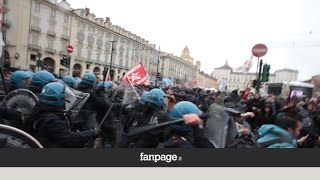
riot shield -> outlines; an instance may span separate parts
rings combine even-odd
[[[0,148],[43,148],[43,146],[33,137],[27,133],[19,129],[9,126],[1,124],[0,125]]]
[[[38,99],[36,95],[30,91],[26,89],[19,89],[12,91],[3,99],[2,104],[8,108],[9,109],[14,109],[24,114],[31,114],[35,105],[37,104],[39,100]]]
[[[237,136],[237,132],[236,128],[235,123],[232,118],[227,112],[225,108],[217,104],[212,104],[209,108],[209,117],[206,122],[205,129],[207,135],[209,140],[215,148],[225,148],[227,144],[228,144]]]
[[[89,99],[90,95],[89,93],[84,93],[80,91],[75,90],[67,86],[66,85],[65,95],[66,93],[65,101],[65,105],[67,114],[68,114],[71,121],[75,120],[83,106],[87,101]]]

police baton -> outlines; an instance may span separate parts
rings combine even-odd
[[[110,112],[113,107],[114,104],[112,103],[109,108],[105,115],[104,116],[98,127],[98,129],[102,129],[101,128],[103,124]]]
[[[159,128],[161,128],[176,124],[183,122],[184,122],[184,119],[182,118],[180,119],[179,119],[171,121],[161,123],[157,124],[150,125],[134,128],[130,129],[128,133],[125,135],[130,136],[131,136],[135,135],[140,134],[147,131]],[[206,119],[210,116],[207,114],[202,114],[198,116],[202,119]]]
[[[149,125],[144,126],[130,129],[128,133],[125,135],[130,136],[131,136],[143,133],[144,132],[158,128],[166,127],[167,126],[172,125],[183,122],[185,120],[183,119],[178,119],[176,120],[170,121],[157,124]]]

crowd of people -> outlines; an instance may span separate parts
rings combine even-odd
[[[134,85],[123,82],[99,81],[94,73],[87,72],[81,79],[70,76],[65,76],[61,79],[57,79],[47,71],[34,72],[17,70],[10,75],[10,92],[19,89],[28,89],[36,95],[39,100],[30,114],[25,114],[14,109],[8,109],[3,104],[0,108],[0,119],[7,119],[1,123],[8,122],[12,125],[32,135],[46,148],[56,147],[61,148],[69,147],[76,148],[86,147],[91,148],[216,148],[221,147],[214,143],[209,131],[213,129],[220,130],[225,127],[208,128],[212,119],[220,119],[214,114],[220,106],[227,115],[229,121],[222,117],[221,121],[227,122],[229,130],[223,148],[314,148],[320,146],[320,98],[296,97],[277,97],[273,95],[261,97],[259,93],[250,93],[244,97],[237,89],[229,93],[196,88],[178,87],[169,86],[164,88],[147,85]],[[76,90],[90,95],[80,110],[76,118],[71,118],[66,106],[70,101],[70,91]],[[129,135],[132,129],[150,126],[151,125],[159,125],[154,128]],[[178,122],[163,126],[159,126],[165,123],[174,121]],[[129,90],[134,93],[128,94]]]

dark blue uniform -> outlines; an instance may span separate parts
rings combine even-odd
[[[29,127],[29,131],[31,131],[31,134],[35,136],[40,142],[44,147],[51,148],[61,148],[65,147],[72,148],[78,148],[83,147],[95,137],[95,131],[89,130],[78,132],[73,132],[71,129],[70,123],[67,117],[64,112],[53,108],[54,107],[41,106],[37,106],[35,110],[32,114],[30,118],[35,121],[30,122],[31,127]]]
[[[137,126],[144,126],[154,124],[158,124],[163,122],[170,121],[170,118],[168,113],[164,111],[160,108],[151,104],[147,104],[144,109],[143,114],[142,116],[138,117],[137,122],[136,121]],[[156,148],[159,144],[159,143],[164,141],[164,130],[162,129],[154,129],[156,130],[151,130],[147,132],[137,135],[137,137],[134,137],[134,147],[141,148]]]

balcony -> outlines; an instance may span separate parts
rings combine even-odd
[[[13,46],[12,42],[11,42],[7,40],[3,43],[5,43],[5,46]]]
[[[6,19],[2,21],[2,25],[7,28],[10,28],[11,26],[11,21]]]
[[[56,52],[56,50],[52,48],[47,47],[46,49],[45,47],[45,52],[51,54],[55,54]]]
[[[38,26],[31,25],[31,31],[33,31],[39,33],[41,32],[41,28]]]
[[[79,62],[83,62],[84,60],[84,58],[76,56],[74,59],[75,61]]]
[[[29,44],[29,48],[30,50],[39,51],[41,50],[41,47],[38,45],[33,44]]]
[[[52,31],[53,30],[48,30],[47,32],[48,36],[55,37],[56,37],[56,32]]]
[[[102,65],[103,65],[103,63],[100,59],[99,61],[97,60],[96,59],[95,64]]]
[[[67,35],[61,35],[61,39],[68,41],[70,40],[70,37]]]
[[[59,55],[64,56],[68,55],[67,54],[67,52],[62,50],[60,52],[59,50]]]

